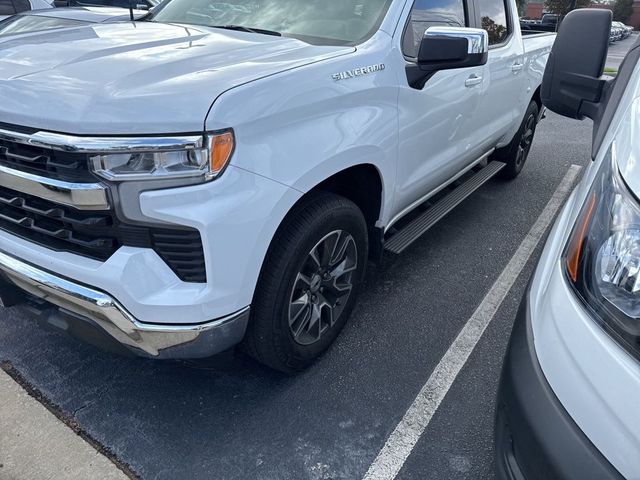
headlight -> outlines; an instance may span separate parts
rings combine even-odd
[[[597,321],[632,354],[640,357],[640,204],[628,189],[618,171],[618,167],[609,154],[605,159],[576,223],[564,253],[563,261],[568,279],[578,294],[592,311]]]
[[[180,148],[170,147],[144,151],[144,144],[129,152],[118,152],[93,155],[90,159],[90,165],[94,172],[105,179],[117,181],[132,180],[149,180],[165,178],[183,178],[202,177],[203,181],[211,180],[220,175],[228,163],[234,150],[234,137],[232,131],[225,131],[203,137],[199,144]]]

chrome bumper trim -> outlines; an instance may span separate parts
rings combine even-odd
[[[231,315],[206,323],[194,325],[164,325],[144,323],[137,320],[115,299],[106,293],[67,280],[33,266],[0,251],[0,270],[8,281],[20,289],[36,297],[76,314],[99,327],[111,337],[137,355],[156,358],[198,358],[207,357],[225,350],[241,341],[245,332],[249,316],[249,306]]]
[[[161,137],[142,136],[136,137],[111,137],[77,136],[41,131],[30,134],[0,129],[0,139],[50,149],[75,153],[92,153],[145,152],[157,150],[184,150],[205,148],[205,135],[169,135]]]
[[[81,210],[106,210],[110,209],[106,188],[98,183],[73,183],[65,182],[20,171],[0,165],[0,186],[48,200],[60,204],[74,207]]]

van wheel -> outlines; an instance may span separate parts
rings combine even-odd
[[[258,361],[274,369],[289,373],[301,370],[308,366],[330,346],[344,326],[355,304],[360,284],[363,278],[368,254],[367,226],[361,210],[349,199],[330,193],[318,193],[302,201],[287,218],[275,236],[260,275],[251,309],[251,319],[243,344],[245,350]]]
[[[537,126],[539,111],[537,103],[533,100],[529,105],[521,125],[518,131],[509,145],[498,150],[492,155],[492,159],[506,163],[506,166],[499,173],[500,177],[506,179],[514,179],[520,174],[528,157],[535,134]]]

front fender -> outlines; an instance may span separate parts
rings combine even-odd
[[[206,129],[233,127],[236,137],[236,149],[230,164],[305,193],[336,173],[358,164],[371,164],[378,170],[384,187],[394,185],[397,166],[398,128],[398,80],[395,68],[387,68],[347,80],[335,81],[334,73],[374,65],[392,65],[391,55],[399,53],[392,51],[390,37],[383,32],[379,32],[356,52],[284,72],[228,91],[214,103],[207,119]],[[385,203],[391,201],[392,196],[386,188]],[[383,204],[383,211],[389,210],[390,205]]]

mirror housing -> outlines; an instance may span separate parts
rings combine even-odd
[[[612,19],[611,11],[604,9],[579,9],[571,12],[564,18],[548,60],[541,89],[541,98],[544,105],[551,110],[559,114],[570,118],[581,119],[585,117],[596,119],[601,109],[600,104],[607,81],[602,78],[607,55]]]
[[[454,27],[430,27],[426,31],[419,48],[417,63],[422,71],[429,71],[433,72],[441,70],[472,67],[486,64],[488,57],[488,33],[482,29]]]

